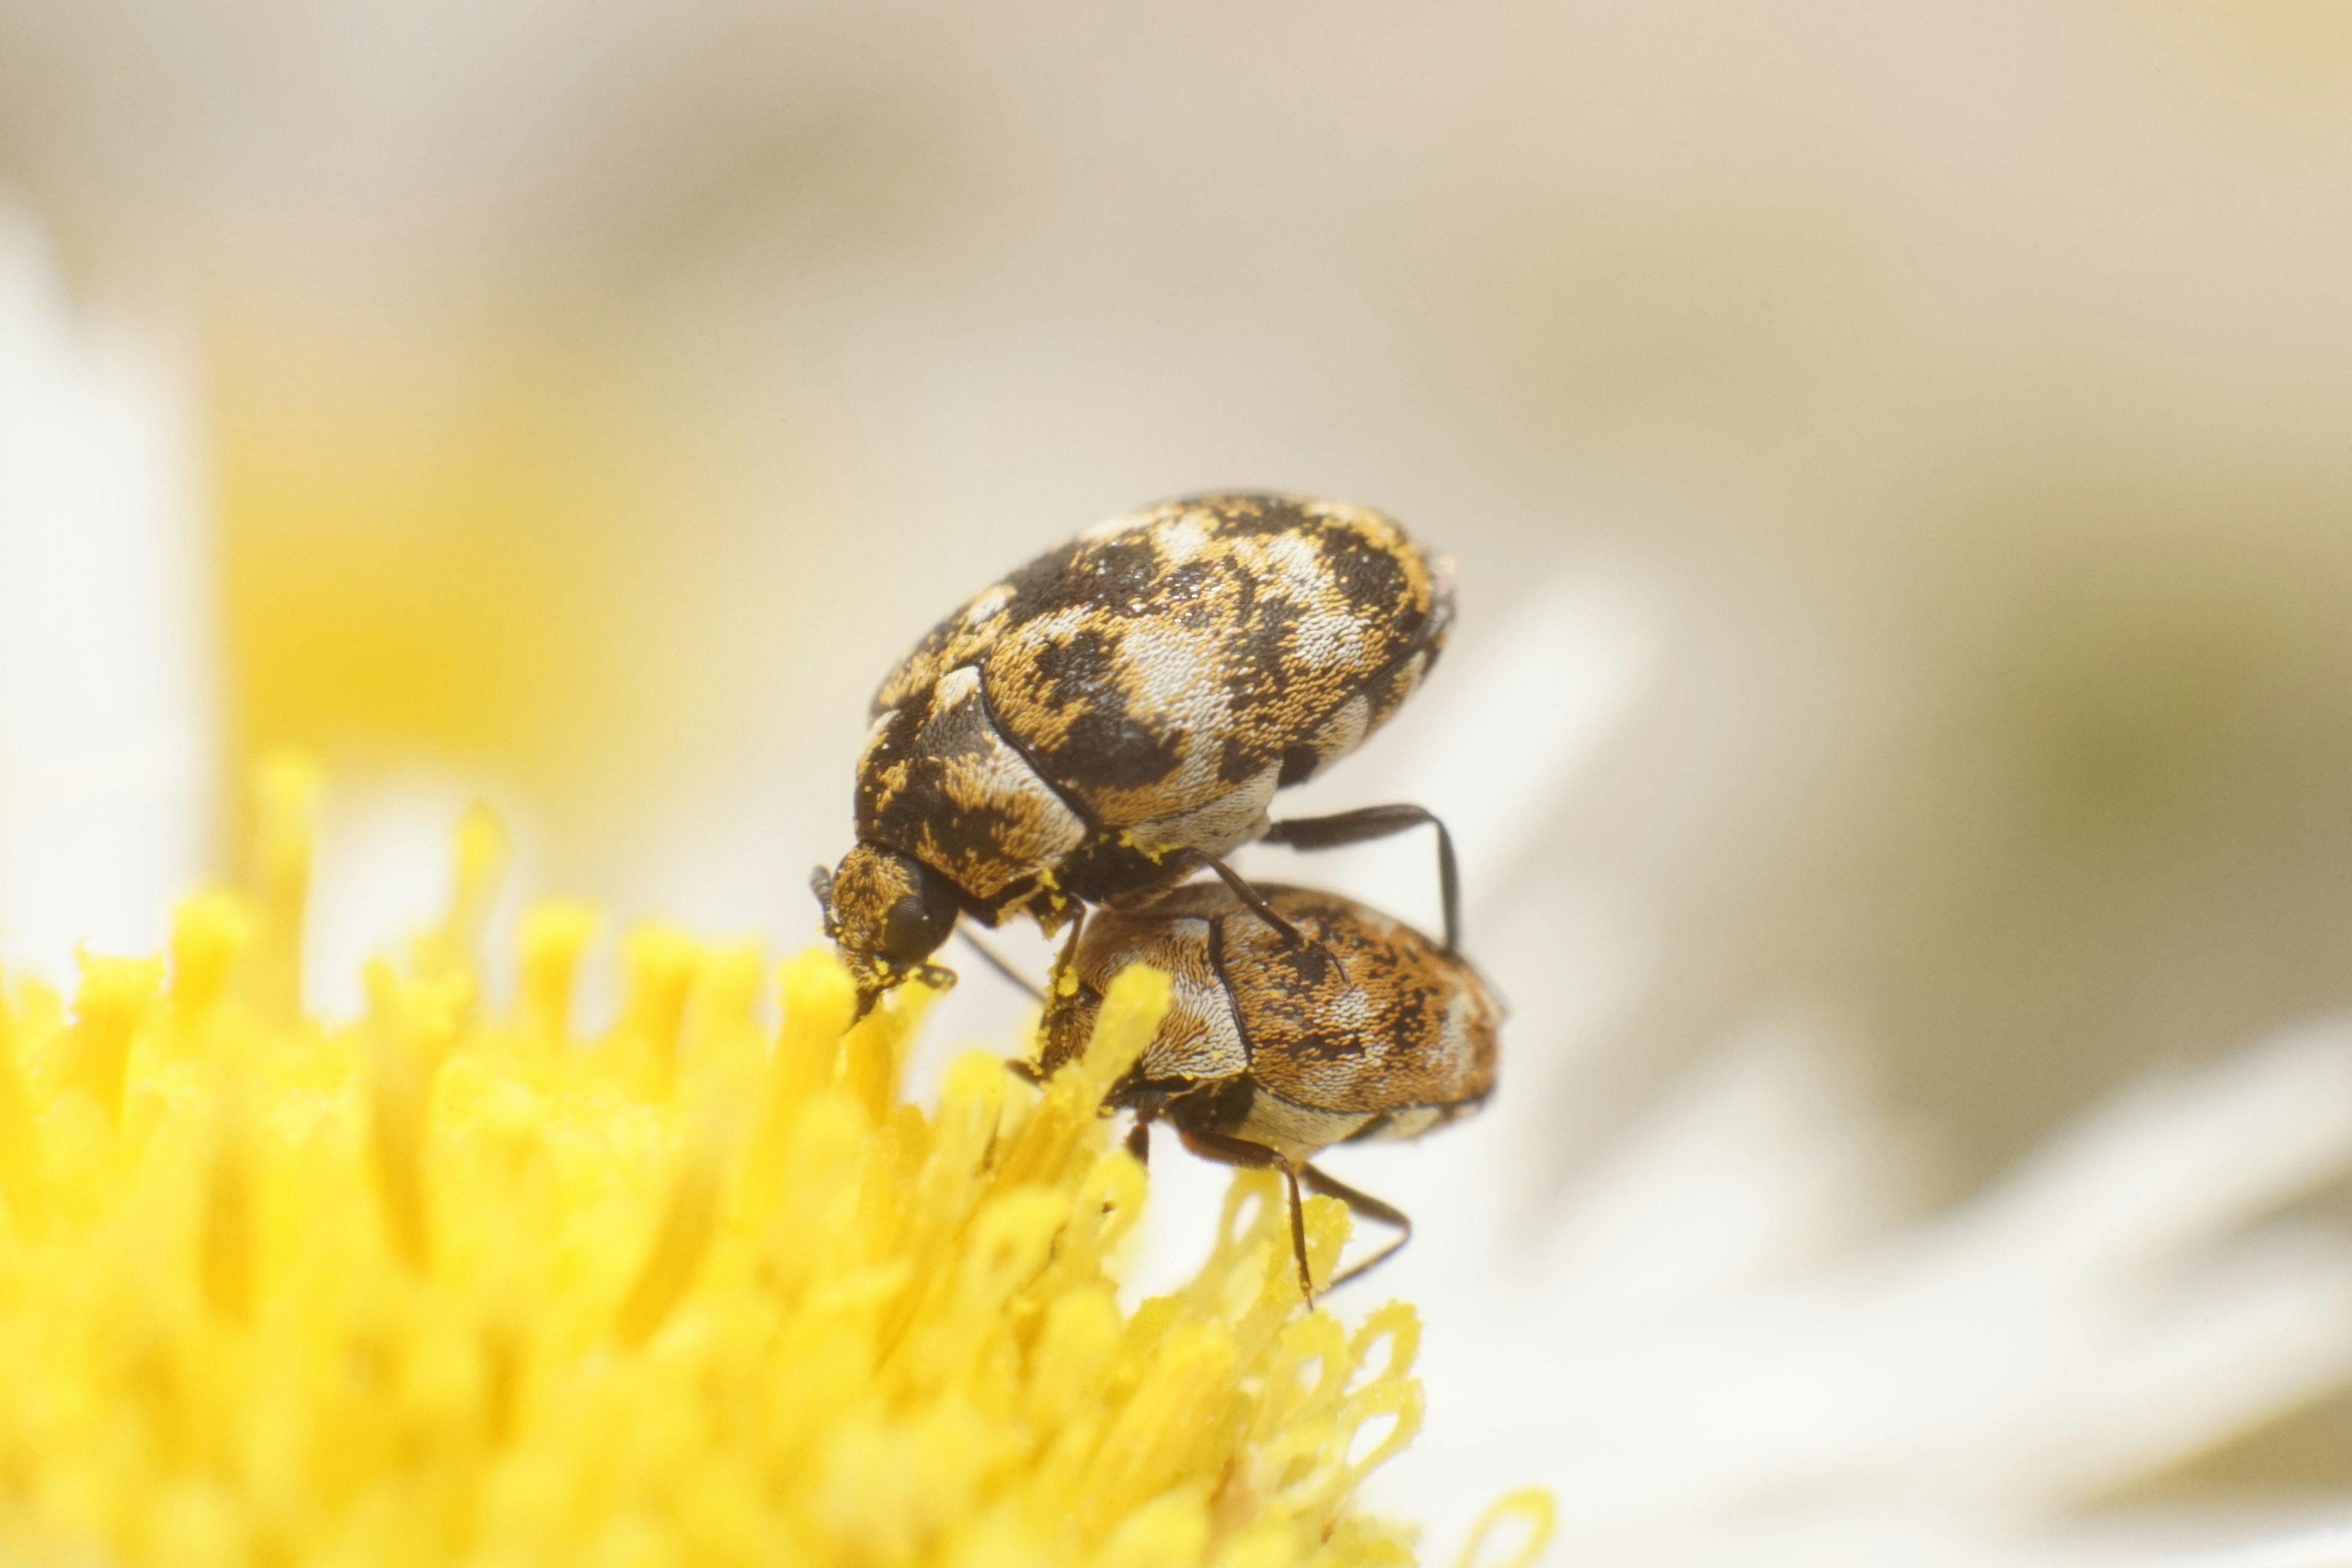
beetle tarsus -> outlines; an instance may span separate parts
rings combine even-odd
[[[1395,1206],[1342,1183],[1310,1163],[1302,1166],[1301,1176],[1308,1188],[1318,1194],[1341,1201],[1354,1214],[1394,1228],[1399,1233],[1387,1246],[1336,1275],[1327,1287],[1327,1291],[1361,1276],[1402,1249],[1412,1237],[1412,1226],[1410,1217]]]
[[[1425,824],[1436,831],[1444,950],[1458,952],[1461,921],[1458,861],[1451,835],[1442,820],[1425,807],[1407,803],[1367,807],[1323,816],[1290,819],[1271,824],[1262,841],[1310,851],[1358,844],[1389,837]]]
[[[1316,1298],[1307,1247],[1298,1169],[1286,1159],[1279,1164],[1287,1187],[1290,1226],[1303,1302],[1311,1310]]]
[[[1187,1148],[1201,1158],[1243,1169],[1273,1169],[1281,1172],[1287,1185],[1290,1226],[1298,1276],[1305,1302],[1311,1309],[1315,1295],[1307,1248],[1299,1174],[1296,1164],[1272,1147],[1228,1135],[1193,1131],[1178,1123],[1180,1136]]]

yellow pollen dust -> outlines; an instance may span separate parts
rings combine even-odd
[[[1112,1143],[1098,1105],[1168,1005],[1165,977],[1129,968],[1112,987],[1087,1057],[1033,1089],[981,1050],[955,1061],[934,1104],[904,1098],[900,1066],[929,994],[909,984],[855,1024],[856,987],[827,951],[803,952],[773,976],[760,952],[650,930],[625,941],[625,996],[610,1028],[583,1038],[572,994],[597,919],[580,906],[545,906],[524,920],[511,1005],[485,994],[481,936],[507,846],[487,813],[461,823],[449,913],[397,962],[369,966],[364,1016],[341,1023],[304,1016],[299,994],[316,773],[283,762],[264,769],[252,891],[184,902],[164,962],[87,957],[71,1002],[29,979],[0,986],[0,1561],[216,1565],[884,1565],[1410,1563],[1412,1532],[1356,1510],[1356,1483],[1411,1439],[1422,1417],[1412,1308],[1385,1305],[1352,1326],[1299,1303],[1282,1202],[1265,1173],[1239,1175],[1211,1254],[1183,1288],[1123,1310],[1114,1265],[1146,1197],[1145,1171]],[[1326,1277],[1347,1235],[1342,1206],[1317,1197],[1307,1211],[1315,1269]],[[1549,1528],[1540,1493],[1497,1505],[1524,1521],[1523,1563]]]

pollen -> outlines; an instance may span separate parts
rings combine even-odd
[[[320,1019],[299,1001],[315,774],[288,763],[264,773],[253,889],[186,901],[161,960],[86,956],[70,997],[22,976],[0,984],[0,1561],[653,1568],[665,1564],[1394,1564],[1412,1562],[1412,1531],[1360,1509],[1358,1483],[1412,1440],[1422,1415],[1413,1310],[1390,1303],[1352,1322],[1301,1306],[1279,1195],[1264,1172],[1238,1175],[1207,1256],[1182,1287],[1126,1308],[1117,1270],[1149,1193],[1145,1171],[1114,1143],[1099,1107],[1169,1005],[1166,977],[1131,967],[1112,985],[1087,1051],[1038,1089],[982,1050],[955,1060],[937,1095],[910,1100],[901,1072],[929,994],[910,983],[860,1019],[852,979],[821,949],[783,961],[659,928],[622,939],[623,995],[611,1024],[585,1030],[573,996],[600,931],[593,910],[549,905],[521,921],[519,953],[491,962],[483,937],[507,840],[486,813],[459,825],[448,913],[400,956],[369,967],[362,1017]],[[1313,1266],[1327,1277],[1347,1237],[1344,1208],[1317,1197],[1307,1211]]]

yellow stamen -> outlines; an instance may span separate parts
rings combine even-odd
[[[81,983],[77,997],[68,1080],[89,1095],[110,1121],[121,1121],[126,1070],[133,1037],[156,993],[163,969],[160,961],[104,957],[84,953],[80,955]]]
[[[1211,1254],[1183,1289],[1123,1310],[1115,1271],[1150,1190],[1100,1110],[1169,1005],[1166,977],[1131,967],[1110,988],[1090,1047],[1040,1090],[1018,1084],[990,1052],[959,1058],[935,1102],[909,1102],[898,1080],[928,992],[910,984],[859,1020],[855,983],[828,950],[787,960],[776,996],[761,953],[659,932],[635,940],[621,1024],[594,1047],[573,1038],[571,991],[594,917],[573,908],[526,919],[514,1016],[486,1006],[479,949],[503,840],[484,815],[468,818],[448,917],[394,963],[369,965],[365,1017],[337,1025],[296,1008],[311,795],[300,770],[268,786],[257,891],[191,900],[175,919],[166,1006],[152,962],[89,958],[72,1013],[29,984],[0,999],[0,1561],[391,1565],[1002,1563],[1198,1568],[1407,1563],[1409,1534],[1356,1508],[1354,1486],[1412,1436],[1421,1412],[1411,1309],[1381,1308],[1355,1330],[1299,1306],[1285,1204],[1271,1173],[1243,1173]],[[1326,1274],[1348,1231],[1344,1209],[1318,1197],[1307,1209],[1313,1267]]]
[[[579,904],[554,904],[534,910],[523,923],[520,991],[525,1028],[532,1040],[546,1046],[569,1040],[578,962],[596,932],[599,919],[593,910]]]
[[[223,1068],[224,1083],[218,1091],[215,1141],[206,1184],[201,1234],[201,1283],[208,1308],[225,1322],[242,1327],[251,1321],[254,1281],[252,1186],[244,1090],[232,1068]]]
[[[1476,1526],[1456,1562],[1456,1568],[1528,1568],[1541,1558],[1555,1529],[1557,1510],[1553,1497],[1542,1488],[1526,1488],[1507,1494],[1491,1504]],[[1516,1550],[1489,1564],[1482,1561],[1486,1542],[1495,1531],[1514,1518],[1526,1521],[1528,1535]]]
[[[250,944],[252,927],[237,900],[226,892],[213,892],[185,900],[174,912],[171,951],[171,1004],[174,1023],[184,1036],[201,1027],[224,998],[234,966]]]
[[[707,1128],[695,1141],[679,1175],[648,1255],[617,1315],[614,1332],[617,1342],[625,1348],[636,1348],[658,1330],[687,1291],[709,1248],[720,1214],[726,1172],[719,1137]]]
[[[30,1237],[41,1235],[45,1213],[39,1184],[40,1142],[16,1048],[16,1015],[8,1000],[4,976],[0,976],[0,1198],[5,1198],[17,1226]]]
[[[320,773],[316,762],[304,754],[287,752],[267,758],[257,771],[254,869],[258,939],[250,974],[254,1003],[270,1019],[285,1024],[300,1016],[303,937]]]
[[[413,1270],[422,1275],[429,1269],[430,1251],[425,1168],[433,1060],[420,1039],[419,1001],[383,960],[371,963],[365,976],[369,1001],[369,1144],[383,1226],[396,1255]]]

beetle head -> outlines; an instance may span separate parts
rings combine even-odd
[[[949,879],[919,859],[884,846],[861,840],[829,875],[820,867],[811,881],[824,912],[824,934],[832,939],[858,987],[861,1016],[885,991],[913,977],[941,990],[953,984],[953,973],[926,962],[952,931],[960,910]]]

